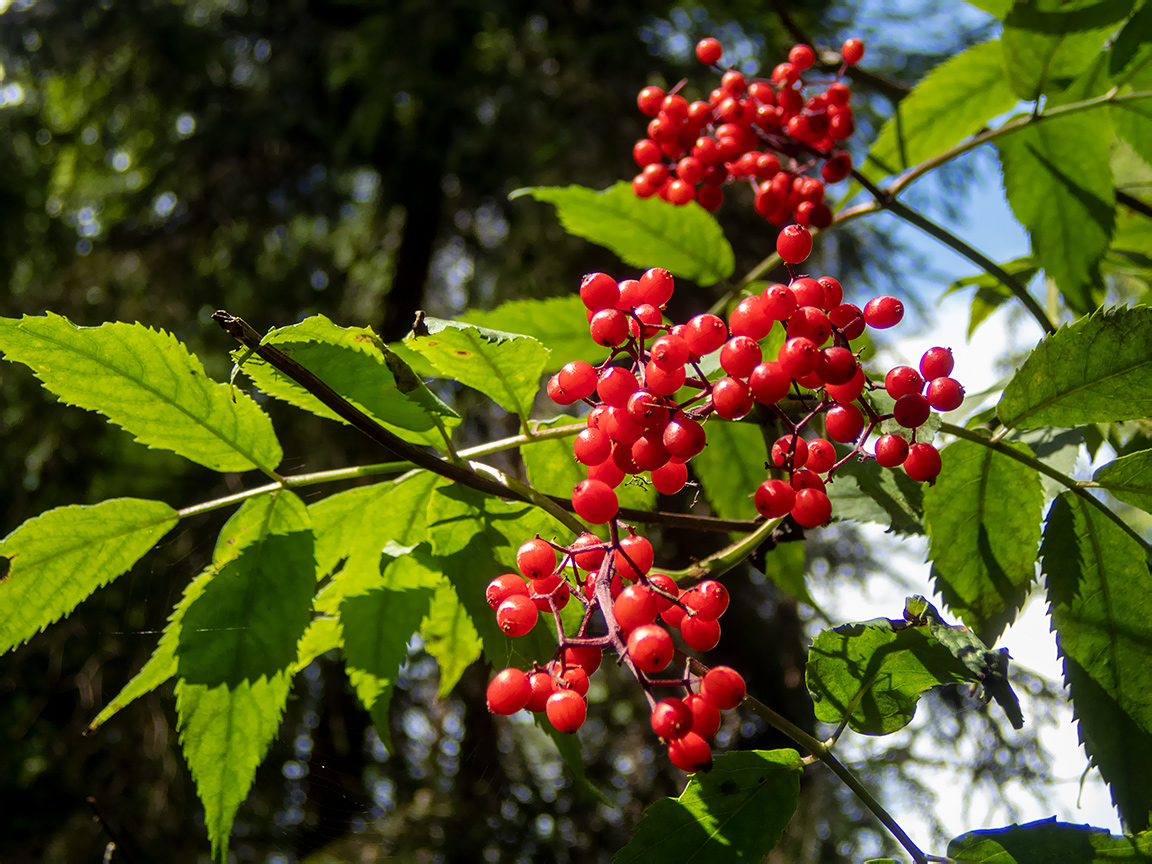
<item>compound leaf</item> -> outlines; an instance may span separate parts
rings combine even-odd
[[[997,829],[973,831],[951,840],[947,849],[947,857],[959,864],[1064,864],[1106,864],[1110,862],[1147,862],[1152,859],[1152,834],[1146,832],[1132,836],[1113,835],[1104,830],[1090,826],[1058,822],[1053,818]]]
[[[1037,470],[975,442],[960,440],[945,447],[941,453],[943,468],[935,484],[924,491],[924,519],[930,540],[929,557],[936,586],[948,607],[991,646],[1022,605],[1035,574],[1035,557],[1040,535],[1044,491]],[[1008,446],[1031,455],[1026,445],[1004,442]]]
[[[1070,426],[1152,417],[1152,308],[1139,306],[1129,309],[1122,307],[1102,310],[1063,327],[1039,343],[1007,385],[996,411],[1001,421],[1008,427],[1033,428],[1047,425]]]
[[[0,654],[23,643],[42,629],[70,612],[96,590],[127,571],[178,523],[177,511],[163,502],[121,497],[90,506],[73,505],[57,508],[25,522],[0,542],[0,559],[7,562],[7,572],[0,580]]]
[[[485,328],[534,337],[551,351],[544,372],[555,372],[568,362],[580,360],[595,364],[602,362],[607,355],[604,348],[595,344],[589,336],[585,307],[573,285],[573,291],[563,296],[543,299],[524,299],[507,301],[490,311],[470,310],[461,315],[458,320]]]
[[[427,444],[444,444],[436,425],[456,426],[460,419],[456,413],[431,393],[420,378],[368,328],[339,328],[323,315],[316,315],[294,325],[273,330],[264,337],[261,344],[274,346],[313,374],[356,407],[386,428],[408,441]],[[346,421],[303,387],[245,349],[237,349],[233,354],[243,372],[264,392],[301,409],[342,423]]]
[[[1045,527],[1040,559],[1046,580],[1050,614],[1082,741],[1090,758],[1097,765],[1127,826],[1136,830],[1146,830],[1152,803],[1152,711],[1147,698],[1152,686],[1152,622],[1147,611],[1147,600],[1152,590],[1152,577],[1142,546],[1096,508],[1068,491],[1054,500]]]
[[[424,357],[445,377],[469,386],[487,395],[504,409],[525,419],[529,416],[549,354],[548,349],[532,337],[486,329],[461,322],[426,317],[419,332],[409,333],[404,344]]]
[[[844,625],[819,633],[811,647],[805,671],[806,684],[814,702],[816,718],[823,722],[839,724],[846,715],[849,727],[860,734],[881,735],[897,731],[912,721],[920,695],[935,686],[973,679],[972,675],[952,653],[921,627],[896,630],[882,618],[877,623],[868,622]]]
[[[694,202],[682,207],[672,206],[656,197],[641,199],[635,195],[629,183],[622,181],[602,192],[575,185],[564,187],[534,187],[517,190],[508,197],[528,196],[555,205],[561,224],[567,232],[612,250],[626,263],[640,269],[663,267],[677,277],[688,279],[702,285],[711,285],[731,275],[734,269],[734,253],[715,217]]]
[[[774,848],[797,807],[802,762],[796,750],[730,752],[715,757],[711,771],[693,774],[680,797],[660,799],[646,810],[631,841],[613,857],[614,864],[660,861],[664,864],[697,861],[760,860]]]
[[[173,335],[137,324],[107,323],[95,328],[79,328],[63,317],[50,313],[44,317],[0,318],[0,348],[8,360],[27,364],[48,389],[67,404],[98,412],[136,437],[137,441],[151,448],[167,449],[216,471],[245,471],[257,468],[271,473],[283,455],[268,416],[247,396],[208,378],[201,364]]]
[[[867,157],[864,170],[873,180],[895,174],[937,155],[982,129],[991,119],[1010,110],[1016,105],[1018,98],[1005,78],[1002,49],[999,40],[993,40],[972,47],[939,65],[922,78],[910,94],[897,103],[894,114],[882,127]]]
[[[1060,290],[1069,306],[1082,315],[1096,308],[1103,286],[1098,270],[1099,261],[1107,250],[1114,226],[1115,192],[1110,161],[1112,129],[1106,113],[1093,112],[1074,114],[1030,124],[997,141],[1007,198],[1013,213],[1029,232],[1033,256]]]
[[[436,659],[440,669],[438,696],[442,699],[453,689],[467,667],[480,657],[482,644],[478,633],[453,586],[449,584],[441,584],[432,598],[429,611],[420,627],[420,634],[424,641],[425,650]]]

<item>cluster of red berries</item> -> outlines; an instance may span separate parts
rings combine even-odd
[[[806,97],[803,75],[816,61],[814,49],[801,43],[791,48],[788,61],[776,66],[769,79],[748,81],[741,72],[729,68],[707,101],[690,102],[674,88],[669,93],[654,85],[641,89],[636,101],[642,113],[651,117],[646,137],[634,145],[633,156],[641,171],[631,182],[636,195],[645,198],[656,195],[674,205],[685,205],[694,200],[710,211],[718,208],[723,200],[723,186],[742,179],[753,185],[755,211],[777,226],[792,222],[824,229],[832,222],[832,211],[823,201],[826,183],[836,183],[851,174],[851,155],[835,148],[854,133],[850,86],[840,80],[844,67],[857,63],[864,55],[863,42],[851,38],[843,44],[841,73],[821,91]],[[715,38],[705,38],[695,48],[699,61],[716,67],[724,50]],[[819,165],[821,177],[807,175]]]
[[[712,669],[697,681],[685,668],[677,678],[654,679],[672,664],[676,651],[670,631],[656,622],[678,629],[685,644],[693,650],[710,650],[720,637],[719,619],[730,604],[727,590],[719,582],[708,580],[682,592],[669,575],[650,572],[655,558],[650,541],[634,533],[621,538],[614,529],[610,543],[586,532],[565,548],[537,538],[525,542],[516,553],[517,573],[506,573],[490,581],[485,596],[505,634],[515,637],[530,632],[541,614],[554,614],[559,639],[556,653],[547,664],[534,664],[528,672],[513,667],[502,670],[491,680],[486,697],[491,712],[507,715],[523,709],[544,713],[558,732],[573,733],[586,721],[589,678],[600,666],[604,647],[612,647],[641,683],[652,709],[651,721],[654,732],[667,741],[670,760],[685,771],[701,770],[711,763],[709,740],[720,727],[720,710],[734,708],[746,695],[742,676],[726,666]],[[578,633],[567,637],[559,613],[574,595],[585,609]],[[598,609],[607,630],[606,636],[589,636],[588,630]],[[678,688],[684,695],[657,700],[652,692],[659,688]]]

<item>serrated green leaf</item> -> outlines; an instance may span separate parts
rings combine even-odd
[[[1047,585],[1049,609],[1082,743],[1108,785],[1126,826],[1136,830],[1146,830],[1152,803],[1152,710],[1147,697],[1152,688],[1152,619],[1147,612],[1152,580],[1147,559],[1139,543],[1088,503],[1068,492],[1055,499],[1047,517],[1040,558]]]
[[[613,857],[614,864],[657,861],[667,864],[708,861],[760,860],[769,853],[779,840],[797,805],[802,764],[798,752],[791,750],[730,752],[715,757],[711,771],[693,774],[680,797],[660,799],[646,810],[631,841]]]
[[[1032,102],[1085,70],[1102,48],[1106,40],[1131,11],[1134,0],[1100,0],[1096,2],[1065,2],[1061,0],[1018,0],[1004,19],[1002,41],[1005,70],[1011,86],[1020,99]]]
[[[258,468],[270,474],[280,462],[282,452],[268,416],[247,396],[208,378],[201,364],[173,335],[137,324],[107,323],[95,328],[78,328],[65,318],[49,313],[46,317],[0,318],[0,348],[8,360],[27,364],[50,392],[67,404],[100,413],[150,448],[167,449],[216,471],[245,471]]]
[[[1109,53],[1109,72],[1113,77],[1117,77],[1146,62],[1152,55],[1152,4],[1144,2],[1133,14],[1113,42],[1112,49]]]
[[[947,849],[947,857],[959,864],[1053,864],[1104,864],[1117,861],[1146,862],[1152,860],[1152,834],[1146,832],[1133,836],[1114,835],[1096,827],[1058,822],[1053,818],[997,829],[973,831],[951,840]]]
[[[127,571],[178,523],[177,511],[163,502],[122,497],[89,506],[74,505],[57,508],[25,522],[0,542],[0,559],[6,559],[7,572],[0,580],[0,655],[21,644],[52,623],[73,610],[92,593]]]
[[[1019,101],[1005,77],[1002,49],[999,40],[992,40],[972,47],[939,65],[922,78],[910,94],[897,103],[893,116],[886,121],[869,152],[862,170],[874,180],[903,171],[945,151],[965,138],[979,131],[992,119],[1012,109]]]
[[[1114,224],[1115,196],[1109,150],[1112,139],[1111,123],[1105,114],[1096,112],[1072,114],[1029,125],[997,141],[1007,198],[1014,215],[1029,232],[1033,256],[1059,288],[1069,306],[1082,315],[1094,310],[1102,296],[1103,286],[1096,267],[1108,247]]]
[[[362,594],[345,596],[340,606],[340,619],[344,637],[344,656],[349,679],[361,702],[369,712],[381,741],[389,751],[393,751],[388,720],[388,709],[396,676],[400,665],[407,655],[407,644],[429,610],[429,604],[434,592],[428,588],[397,590],[374,588]]]
[[[682,207],[672,206],[657,198],[639,199],[628,182],[619,182],[601,193],[581,186],[524,188],[511,193],[510,199],[525,195],[555,205],[561,224],[567,232],[612,250],[626,263],[641,269],[663,267],[677,277],[691,280],[703,286],[711,285],[731,275],[734,269],[734,254],[715,217],[694,202]]]
[[[437,590],[431,601],[429,612],[421,624],[420,632],[425,644],[425,650],[437,660],[440,670],[438,698],[444,698],[453,689],[467,667],[481,656],[481,643],[479,635],[455,590],[450,584],[443,584]]]
[[[540,439],[521,445],[520,453],[525,465],[529,482],[533,488],[544,494],[570,498],[575,484],[587,478],[587,469],[574,458],[571,438],[544,440]],[[655,508],[657,492],[649,483],[629,479],[616,489],[620,507],[644,510],[651,510]],[[576,417],[562,416],[550,421],[535,424],[541,431],[578,422]]]
[[[997,309],[1014,298],[1012,291],[996,277],[985,272],[962,278],[953,282],[943,296],[974,286],[978,287],[971,301],[967,338],[970,340],[977,328]],[[1032,256],[1028,255],[1000,264],[1002,269],[1017,279],[1020,284],[1026,286],[1040,270]]]
[[[1092,479],[1105,488],[1118,499],[1124,502],[1147,512],[1152,512],[1152,451],[1140,451],[1105,464],[1095,471]]]
[[[1039,343],[1007,385],[996,412],[1007,427],[1032,428],[1048,425],[1071,427],[1086,424],[1152,417],[1152,308],[1139,306],[1129,309],[1122,307],[1102,310],[1063,327]]]
[[[709,444],[692,460],[692,467],[702,485],[706,497],[716,515],[726,519],[754,519],[758,516],[753,500],[756,489],[767,479],[766,466],[768,455],[762,432],[757,424],[711,420],[705,425]]]
[[[1042,428],[1012,435],[1012,440],[1017,440],[1027,445],[1036,457],[1042,460],[1049,466],[1066,475],[1071,474],[1078,460],[1084,440],[1084,429],[1064,429]],[[1040,475],[1046,500],[1054,497],[1068,488],[1048,475]]]
[[[851,459],[838,469],[826,490],[833,504],[833,515],[835,519],[875,523],[887,526],[887,531],[902,535],[923,534],[923,487],[904,472],[883,468],[873,459],[861,460]]]
[[[332,650],[341,648],[343,644],[343,634],[338,618],[324,616],[312,620],[298,644],[296,660],[290,673],[294,676],[304,669],[320,656]]]
[[[450,378],[484,393],[504,409],[527,420],[549,355],[549,350],[534,338],[487,329],[465,323],[425,317],[421,333],[410,333],[405,339],[405,345],[423,356],[436,367],[442,377]]]
[[[920,696],[932,687],[974,679],[972,674],[922,626],[898,630],[887,626],[867,622],[845,625],[821,632],[813,642],[805,669],[806,684],[813,699],[816,719],[838,725],[847,714],[849,727],[860,734],[875,735],[889,734],[904,727],[913,719]]]
[[[295,494],[286,490],[248,500],[224,527],[216,545],[212,569],[198,585],[195,597],[185,596],[178,627],[166,630],[176,634],[177,708],[181,746],[205,810],[205,819],[214,856],[225,859],[232,822],[276,733],[291,684],[299,641],[308,627],[316,574],[312,537],[306,508]]]
[[[1152,99],[1143,99],[1114,102],[1109,105],[1109,114],[1115,126],[1115,131],[1140,157],[1147,165],[1152,165]],[[1128,82],[1120,91],[1126,95],[1135,92],[1146,92],[1152,89],[1152,64],[1148,64]],[[1147,2],[1141,11],[1145,19],[1152,17],[1151,7]],[[1152,41],[1145,42],[1145,52],[1152,51]]]
[[[572,285],[572,293],[563,296],[544,299],[525,299],[508,301],[490,311],[466,311],[458,320],[485,328],[530,336],[541,342],[551,353],[545,367],[545,372],[556,372],[566,363],[576,360],[599,364],[609,355],[605,348],[594,343],[589,334],[585,308],[577,291],[578,285]]]
[[[291,326],[273,330],[262,339],[262,344],[274,346],[311,372],[354,406],[403,439],[416,443],[444,445],[436,424],[452,427],[460,422],[460,416],[430,392],[418,376],[368,328],[339,328],[321,314]],[[243,372],[264,392],[301,409],[343,423],[348,422],[303,387],[245,349],[237,349],[233,354]]]
[[[924,491],[924,522],[930,538],[929,553],[935,585],[949,608],[987,644],[992,645],[1022,606],[1035,573],[1035,556],[1039,541],[1044,491],[1037,471],[1005,455],[971,441],[958,440],[942,450],[942,470],[935,484]],[[1004,443],[1026,453],[1024,445]]]

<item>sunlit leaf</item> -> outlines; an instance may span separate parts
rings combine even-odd
[[[1111,862],[1146,862],[1152,859],[1152,834],[1146,832],[1133,836],[1114,835],[1100,828],[1058,822],[1054,818],[1002,828],[969,832],[952,840],[947,847],[947,858],[960,864],[1107,864]]]
[[[577,292],[578,284],[573,284],[569,294],[545,299],[521,299],[508,301],[490,311],[468,310],[458,320],[485,328],[530,336],[541,342],[551,353],[545,366],[545,372],[555,372],[567,363],[578,359],[597,365],[609,355],[606,349],[592,341],[589,332],[585,308]]]
[[[1145,450],[1117,459],[1102,466],[1094,473],[1093,480],[1100,484],[1119,500],[1148,512],[1152,512],[1152,451]]]

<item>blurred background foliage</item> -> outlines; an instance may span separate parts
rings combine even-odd
[[[0,270],[2,315],[60,313],[85,326],[109,320],[138,321],[176,333],[223,379],[233,345],[209,320],[222,307],[264,330],[321,312],[343,325],[371,325],[389,340],[407,333],[417,308],[445,318],[513,298],[564,295],[591,269],[627,273],[611,254],[563,234],[547,206],[505,197],[520,186],[576,183],[600,189],[635,172],[629,153],[644,124],[633,101],[642,85],[689,79],[695,93],[715,85],[689,54],[697,38],[717,34],[743,72],[769,70],[794,42],[772,10],[747,0],[600,2],[596,0],[386,0],[172,0],[18,0],[0,5]],[[532,725],[491,718],[483,705],[488,670],[475,665],[448,699],[436,701],[436,665],[415,643],[392,705],[397,753],[388,756],[334,661],[316,662],[300,676],[281,734],[236,822],[230,860],[267,862],[608,860],[629,836],[645,806],[683,786],[651,734],[637,690],[612,669],[594,687],[592,716],[581,736],[590,781],[606,798],[580,787]],[[170,693],[161,688],[86,737],[86,725],[146,660],[183,585],[207,562],[223,513],[188,520],[140,565],[23,648],[0,659],[0,856],[6,863],[99,861],[114,834],[113,862],[207,860],[202,812],[179,752]],[[240,489],[240,477],[218,475],[132,443],[125,433],[45,397],[27,369],[0,367],[4,532],[50,507],[127,495],[159,498],[179,507]],[[710,661],[738,664],[756,695],[810,729],[813,723],[802,675],[809,610],[779,591],[758,569],[732,580],[735,610]],[[816,770],[776,860],[847,861],[888,849],[875,823]],[[907,83],[980,32],[956,31],[946,3],[917,14],[919,40],[871,51],[868,62],[896,86],[861,89],[860,141]],[[946,751],[969,723],[982,746],[964,756],[964,769],[1042,779],[1046,763],[1034,743],[1010,749],[984,714],[958,714],[962,693],[933,701],[928,734]],[[380,459],[353,431],[269,403],[286,452],[285,471],[320,470]],[[807,557],[783,546],[761,562],[762,570],[807,568],[813,579],[863,579],[877,564],[854,530],[844,525],[808,543]],[[884,280],[903,254],[884,233],[862,225],[825,246],[821,265],[845,280]],[[792,21],[829,49],[850,30],[866,36],[907,14],[822,2],[789,5]],[[875,755],[867,771],[889,796],[930,806],[932,785],[906,767],[917,760],[903,744]],[[771,236],[749,207],[728,207],[719,215],[737,253],[738,273],[771,251]],[[717,548],[724,538],[671,533],[658,542],[659,560],[676,568]],[[516,431],[501,413],[476,402],[460,432],[465,445]],[[787,743],[751,718],[731,716],[720,746],[777,747]],[[704,310],[724,289],[680,286],[674,318]]]

